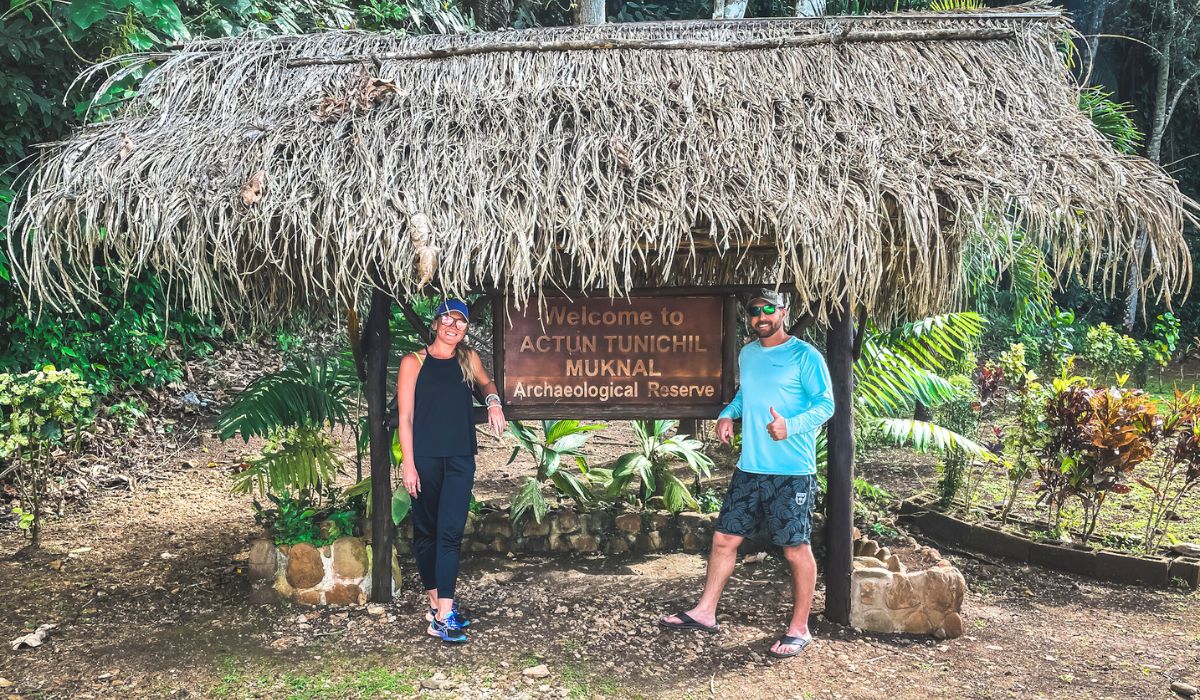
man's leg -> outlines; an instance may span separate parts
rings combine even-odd
[[[736,565],[737,550],[744,537],[719,532],[715,532],[708,562],[705,586],[698,604],[685,613],[695,621],[706,626],[716,625],[716,609],[723,590]],[[682,622],[676,615],[669,615],[662,620],[669,624],[678,624]]]
[[[791,573],[793,597],[793,613],[786,635],[796,637],[809,637],[808,620],[810,615],[816,580],[816,563],[809,543],[797,546],[783,548],[784,556],[788,563]],[[776,642],[771,649],[777,653],[790,653],[796,649],[796,645],[786,645]]]

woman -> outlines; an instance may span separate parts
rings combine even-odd
[[[402,469],[403,486],[412,498],[413,548],[418,570],[430,602],[428,633],[450,643],[464,643],[469,640],[463,630],[470,624],[458,611],[454,600],[461,542],[473,485],[477,447],[473,415],[472,389],[478,387],[484,391],[489,423],[499,437],[506,425],[498,394],[477,353],[463,344],[469,323],[468,307],[462,300],[448,299],[437,308],[432,330],[435,338],[427,348],[405,356],[400,364],[398,384],[399,438],[403,452]]]

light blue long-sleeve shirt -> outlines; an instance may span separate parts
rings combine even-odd
[[[757,340],[743,347],[739,356],[740,387],[731,403],[720,414],[721,418],[742,418],[742,446],[737,468],[747,473],[785,475],[815,474],[815,442],[818,429],[833,415],[834,405],[829,372],[823,356],[811,345],[793,337],[779,345],[767,348]],[[767,431],[767,424],[772,421],[771,408],[786,420],[787,438],[775,441]]]

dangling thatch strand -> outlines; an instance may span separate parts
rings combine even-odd
[[[372,283],[412,293],[432,279],[447,292],[499,287],[523,301],[546,289],[595,289],[618,295],[640,286],[793,282],[800,306],[822,317],[845,298],[881,316],[927,314],[955,304],[966,233],[1002,216],[1045,250],[1060,280],[1076,278],[1114,292],[1120,288],[1139,228],[1148,238],[1144,284],[1162,299],[1191,281],[1182,228],[1195,210],[1166,172],[1146,160],[1116,153],[1078,108],[1078,88],[1056,49],[1071,27],[1057,12],[1039,6],[976,13],[583,26],[453,36],[393,37],[346,31],[272,39],[226,38],[96,67],[85,77],[106,75],[99,90],[154,63],[138,94],[116,118],[46,147],[21,182],[9,236],[14,271],[31,299],[61,306],[97,294],[96,261],[128,274],[152,269],[196,306],[272,318],[292,306],[331,311],[353,305]],[[482,51],[483,46],[659,45],[660,49]],[[297,60],[375,57],[377,61],[294,66]],[[661,48],[663,42],[684,42],[707,49]],[[877,40],[831,42],[829,36],[870,37]],[[716,46],[765,46],[729,52]]]

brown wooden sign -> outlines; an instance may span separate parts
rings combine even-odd
[[[513,417],[647,417],[713,417],[732,396],[732,339],[725,336],[731,321],[732,299],[718,296],[644,296],[625,299],[548,298],[540,305],[534,300],[524,309],[496,304],[499,337],[493,340],[502,351],[496,359],[497,378],[504,401]]]

